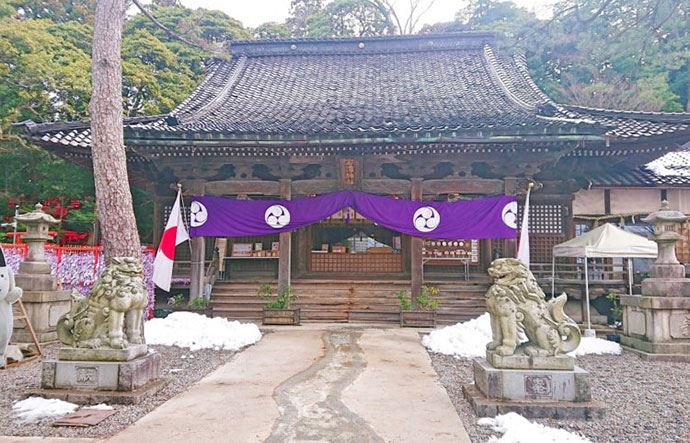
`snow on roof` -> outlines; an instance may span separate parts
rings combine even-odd
[[[690,150],[683,150],[685,151],[670,152],[646,165],[647,168],[659,176],[675,176],[690,177]]]

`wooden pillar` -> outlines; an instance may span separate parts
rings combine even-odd
[[[489,267],[493,259],[493,245],[491,239],[479,240],[480,244],[480,266],[482,271],[486,271]]]
[[[205,237],[198,236],[190,238],[191,256],[190,289],[190,300],[197,297],[204,297],[205,259]],[[203,182],[199,183],[194,182],[188,185],[186,194],[195,195],[203,195],[205,191]]]
[[[504,191],[505,195],[516,195],[518,190],[518,179],[513,177],[506,177],[504,180]],[[515,238],[513,239],[505,239],[505,248],[504,253],[505,257],[511,257],[515,258],[517,255],[517,242]]]
[[[162,218],[162,208],[161,201],[160,197],[154,194],[153,197],[153,207],[152,222],[153,228],[152,237],[152,241],[154,248],[158,247],[160,240],[162,236],[163,223]]]
[[[573,209],[573,202],[574,198],[572,194],[563,202],[563,232],[566,241],[575,237],[575,227]]]
[[[301,276],[307,272],[307,261],[309,253],[311,248],[309,240],[309,232],[308,228],[301,228],[296,233],[296,249],[295,253],[296,267],[296,273]]]
[[[280,291],[285,287],[290,285],[291,275],[291,232],[282,232],[279,235],[280,250],[279,248],[278,273],[278,290]],[[291,179],[280,179],[280,197],[283,199],[291,199]]]
[[[423,283],[423,265],[422,260],[423,238],[414,236],[410,238],[411,295],[412,306],[414,310],[417,306],[417,297],[421,294],[421,290]],[[422,192],[423,179],[419,178],[415,178],[411,179],[410,197],[412,201],[422,201]]]

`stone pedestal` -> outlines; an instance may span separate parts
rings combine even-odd
[[[146,353],[128,361],[113,361],[47,360],[43,362],[42,371],[41,389],[34,391],[34,394],[49,398],[56,398],[80,404],[105,402],[110,403],[130,404],[137,403],[159,389],[164,385],[164,380],[160,380],[161,357],[158,353]],[[73,357],[77,357],[80,351],[98,352],[103,350],[76,349],[61,350],[61,354]],[[79,351],[75,354],[70,351]]]
[[[22,300],[27,313],[38,339],[42,343],[56,341],[57,337],[56,327],[58,319],[70,309],[70,291],[56,291],[25,291]],[[13,341],[17,343],[32,343],[33,340],[28,329],[23,321],[15,320],[14,324]]]
[[[575,359],[567,355],[549,356],[544,357],[536,356],[518,355],[502,356],[492,351],[486,351],[486,359],[489,364],[495,368],[502,369],[525,369],[548,370],[573,370],[575,367]]]
[[[27,225],[27,231],[23,238],[28,245],[28,253],[26,259],[20,264],[18,272],[15,277],[16,285],[24,290],[22,299],[26,312],[39,341],[43,343],[57,340],[56,326],[59,318],[70,310],[70,292],[58,290],[58,282],[56,277],[51,274],[51,268],[45,257],[45,243],[51,239],[48,233],[50,226],[60,222],[42,211],[42,206],[37,204],[34,211],[17,216],[16,220]],[[19,343],[32,343],[33,340],[23,321],[15,321],[12,341]]]
[[[504,369],[494,368],[485,358],[478,358],[473,361],[474,384],[463,386],[464,395],[470,402],[479,417],[492,416],[509,412],[516,412],[528,418],[544,418],[587,419],[603,417],[603,403],[592,400],[589,382],[589,373],[581,368],[575,366],[568,370],[538,369]],[[558,360],[563,364],[564,360]]]
[[[642,296],[621,296],[620,303],[623,310],[623,333],[620,343],[647,360],[690,361],[690,279],[685,278],[685,267],[678,262],[675,253],[675,244],[681,237],[677,231],[677,225],[689,219],[683,214],[668,208],[668,204],[664,202],[661,209],[644,220],[655,225],[655,234],[653,238],[658,244],[659,252],[656,262],[650,266],[651,277],[642,281]]]
[[[648,360],[674,361],[690,361],[690,297],[644,296],[627,296],[621,297],[621,304],[623,308],[623,334],[621,338],[621,344]]]

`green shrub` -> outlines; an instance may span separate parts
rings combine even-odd
[[[412,309],[412,304],[410,294],[408,290],[402,289],[396,293],[396,297],[398,300],[400,304],[401,310],[406,311],[408,311]]]
[[[262,284],[257,291],[257,296],[262,299],[269,300],[275,298],[272,302],[268,303],[264,306],[265,309],[274,310],[281,310],[290,309],[292,303],[298,299],[298,295],[294,294],[290,286],[288,285],[282,288],[276,296],[274,294],[274,290],[273,285],[267,284]]]
[[[436,298],[440,292],[437,287],[423,285],[422,288],[421,293],[417,298],[417,310],[432,310],[437,308],[441,304]],[[395,294],[400,304],[401,310],[406,311],[412,310],[412,302],[410,294],[408,290],[402,289]]]
[[[612,292],[607,292],[606,297],[612,304],[610,311],[610,316],[614,324],[621,321],[622,317],[623,310],[620,304],[620,294]]]
[[[203,297],[194,297],[188,304],[188,306],[193,309],[199,309],[199,310],[207,308],[209,304],[209,300],[208,300]]]
[[[168,299],[168,305],[171,305],[177,307],[185,305],[185,299],[184,295],[180,293],[173,296]]]

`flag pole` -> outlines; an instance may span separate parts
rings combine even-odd
[[[528,183],[527,191],[520,232],[520,238],[518,246],[517,257],[529,270],[530,267],[529,235],[529,213],[530,197],[531,191],[535,184],[530,180]]]
[[[180,197],[180,209],[181,215],[183,222],[187,227],[191,227],[185,209],[184,199],[182,191],[182,185],[179,181],[176,185],[178,193]],[[188,241],[188,245],[190,253],[190,258],[192,254],[191,241]]]

